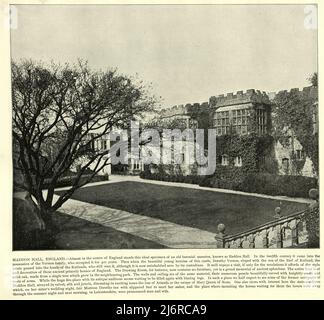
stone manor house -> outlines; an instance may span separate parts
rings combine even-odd
[[[273,110],[274,100],[279,93],[268,93],[254,89],[250,89],[244,92],[242,90],[235,93],[228,93],[210,97],[208,102],[179,105],[164,109],[159,112],[158,121],[162,123],[163,121],[168,122],[175,120],[182,124],[181,128],[196,128],[207,129],[212,128],[216,130],[217,138],[227,136],[246,137],[252,134],[252,133],[259,137],[271,136],[273,132],[273,119],[275,115]],[[306,156],[301,144],[295,136],[293,132],[289,132],[289,143],[283,144],[277,139],[273,140],[270,147],[257,155],[257,160],[259,168],[272,167],[275,162],[276,172],[271,172],[281,175],[299,175],[311,177],[317,176],[312,160]],[[318,134],[318,92],[316,87],[309,86],[302,89],[295,88],[288,91],[311,99],[312,103],[313,135]],[[217,150],[217,164],[224,167],[240,167],[244,166],[244,158],[239,150],[234,156],[221,151]],[[128,167],[123,167],[123,173],[138,174],[144,170],[145,166],[141,161],[130,159]],[[178,155],[183,159],[183,164],[180,165],[181,171],[184,175],[193,174],[192,166],[187,164],[186,159],[188,156],[188,146],[184,141],[182,154]],[[97,148],[109,150],[110,145],[110,141],[109,137],[103,137],[101,141],[97,141]],[[109,165],[105,168],[103,173],[119,173],[118,165],[114,167]],[[164,147],[164,152],[169,153],[173,152],[172,146]],[[296,171],[296,160],[299,164],[299,169]],[[150,170],[154,173],[154,168]]]
[[[170,108],[161,110],[159,117],[161,121],[177,120],[183,123],[185,128],[204,128],[202,129],[214,128],[218,137],[235,135],[236,136],[247,136],[253,132],[258,136],[271,136],[273,124],[273,101],[278,93],[268,93],[258,90],[250,89],[245,92],[241,91],[209,97],[209,102],[180,105]],[[269,162],[270,167],[275,160],[277,170],[276,174],[283,175],[299,175],[313,177],[316,175],[313,164],[310,158],[305,155],[303,148],[299,141],[294,137],[294,133],[290,131],[289,144],[282,144],[279,140],[274,139],[270,148],[258,155],[258,162],[260,164]],[[290,91],[313,99],[313,112],[312,116],[313,122],[313,134],[318,133],[318,95],[317,88],[309,86],[302,89],[291,89]],[[222,166],[233,166],[240,167],[244,165],[242,157],[239,153],[232,157],[225,153],[221,154],[217,151],[218,163]],[[128,168],[128,172],[132,174],[137,174],[144,170],[144,165],[140,163],[131,162]],[[185,164],[181,165],[183,174],[192,174],[190,166]],[[295,160],[302,164],[301,168],[297,172],[295,166]],[[186,158],[185,144],[182,159]]]

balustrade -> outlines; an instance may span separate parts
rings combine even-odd
[[[218,224],[218,232],[215,237],[217,248],[279,248],[296,247],[307,242],[307,232],[304,217],[307,210],[302,211],[288,216],[281,217],[278,215],[279,211],[276,207],[276,220],[267,223],[243,232],[232,235],[225,235],[225,224]]]

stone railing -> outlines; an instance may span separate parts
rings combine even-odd
[[[276,210],[276,220],[274,220],[246,231],[232,235],[225,235],[225,224],[218,224],[218,232],[215,237],[217,244],[217,248],[286,248],[297,247],[307,243],[308,239],[305,220],[304,217],[307,210],[286,216],[280,217],[280,210]]]

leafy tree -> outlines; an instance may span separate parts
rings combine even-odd
[[[308,78],[308,80],[311,84],[312,86],[317,88],[318,86],[318,75],[315,71],[315,73],[313,73],[311,77]]]
[[[76,190],[92,180],[94,176],[107,165],[109,158],[108,150],[100,150],[93,148],[95,141],[104,137],[115,127],[126,127],[130,120],[141,116],[146,112],[152,110],[156,100],[149,95],[146,87],[140,82],[133,80],[126,76],[118,74],[116,70],[100,71],[92,71],[85,62],[80,61],[75,65],[67,65],[61,66],[53,63],[49,66],[38,62],[30,61],[23,61],[19,63],[13,62],[12,69],[13,138],[15,153],[15,169],[22,173],[24,181],[18,183],[18,187],[29,192],[34,197],[39,212],[39,216],[45,223],[50,222],[52,213],[71,197]],[[79,169],[71,187],[59,195],[58,201],[54,201],[54,190],[58,181],[64,173],[79,164]],[[83,174],[91,168],[93,170],[91,175],[84,179]],[[43,192],[46,179],[47,195]]]
[[[145,124],[144,129],[154,129],[161,133],[162,133],[164,129],[168,129],[172,130],[174,129],[178,129],[182,131],[186,129],[187,129],[187,120],[174,117],[168,118],[164,118],[159,116],[152,119]]]

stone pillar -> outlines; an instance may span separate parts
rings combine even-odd
[[[275,210],[275,216],[274,217],[278,219],[282,218],[281,217],[281,207],[276,207]]]
[[[268,248],[269,246],[269,241],[270,243],[268,236],[269,238],[269,231],[267,230],[265,230],[264,236],[262,240],[263,249],[264,248]]]
[[[276,227],[276,248],[282,248],[283,246],[283,242],[282,229],[280,224],[279,223]]]
[[[298,226],[296,222],[295,224],[291,229],[292,242],[292,246],[297,246],[298,244]]]
[[[219,224],[217,228],[218,230],[218,232],[215,237],[216,241],[216,247],[219,248],[224,248],[225,246],[224,240],[225,236],[225,225],[223,224]]]
[[[308,247],[314,248],[318,248],[319,246],[319,197],[319,193],[318,189],[311,189],[309,192],[309,196],[314,202],[310,204],[308,209],[305,213],[305,220],[306,228],[308,235]]]

